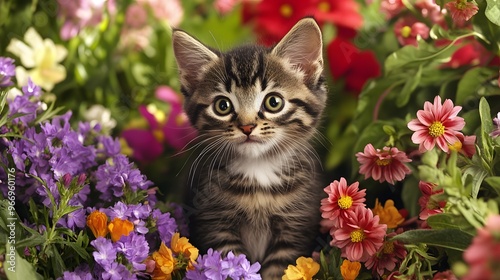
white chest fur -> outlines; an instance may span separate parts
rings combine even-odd
[[[247,159],[249,158],[242,160],[235,160],[229,168],[230,172],[236,175],[241,175],[245,178],[250,180],[256,183],[263,188],[270,187],[277,184],[281,182],[280,176],[282,171],[282,166],[283,164],[282,159],[271,159],[253,158]]]

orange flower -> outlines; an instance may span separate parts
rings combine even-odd
[[[342,277],[343,277],[343,280],[355,280],[358,275],[361,268],[361,263],[359,262],[352,262],[346,259],[345,259],[342,264],[340,268]]]
[[[109,233],[110,231],[112,241],[116,242],[117,241],[123,236],[128,236],[130,233],[134,228],[134,224],[131,222],[127,220],[122,220],[118,218],[114,218],[108,225]]]
[[[312,259],[313,258],[308,258],[301,256],[296,261],[297,266],[289,265],[285,271],[285,275],[281,278],[284,280],[311,280],[313,276],[317,274],[321,266]]]
[[[108,231],[107,226],[108,218],[106,214],[97,210],[92,212],[92,213],[88,215],[86,224],[91,230],[93,234],[96,238],[99,237],[104,237],[107,235]]]
[[[173,256],[172,252],[162,241],[162,243],[158,251],[154,252],[147,260],[152,260],[156,263],[152,274],[152,280],[168,280],[172,279],[172,273],[176,265],[176,261]]]
[[[190,244],[188,239],[184,237],[181,238],[179,233],[175,233],[173,237],[172,238],[171,245],[172,251],[176,254],[181,258],[184,258],[189,259],[188,269],[193,269],[193,265],[194,265],[199,253],[199,250],[196,248],[191,244]]]
[[[375,208],[374,206],[373,212],[374,214],[379,216],[381,218],[380,219],[379,223],[384,224],[386,224],[388,229],[392,229],[395,228],[404,221],[404,220],[403,216],[399,213],[398,209],[394,206],[394,201],[390,199],[386,201],[384,207],[376,198]]]

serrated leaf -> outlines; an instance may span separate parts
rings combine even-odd
[[[463,104],[467,97],[473,96],[478,90],[482,85],[486,81],[494,77],[495,75],[498,76],[498,70],[496,71],[490,68],[482,67],[477,67],[471,69],[466,72],[460,80],[458,84],[456,95],[456,104]]]
[[[496,0],[486,0],[487,6],[485,12],[486,17],[493,23],[498,26],[500,26],[500,1]]]
[[[472,240],[473,236],[470,235],[460,230],[454,229],[419,229],[417,230],[410,230],[402,233],[392,238],[392,240],[398,240],[404,243],[411,244],[423,243],[432,246],[441,247],[460,251],[464,251],[470,244]]]

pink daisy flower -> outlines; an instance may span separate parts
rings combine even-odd
[[[472,156],[476,153],[476,149],[475,145],[476,137],[475,135],[469,136],[465,136],[462,134],[457,134],[458,141],[454,143],[449,145],[449,149],[460,153],[467,157],[472,158]]]
[[[429,36],[430,28],[424,23],[418,21],[414,17],[408,16],[407,17],[403,17],[397,20],[394,26],[394,32],[397,38],[399,43],[404,46],[409,45],[418,46],[417,36],[419,36],[424,39],[427,39]]]
[[[465,22],[469,20],[478,12],[479,8],[475,2],[469,2],[466,0],[455,0],[450,2],[446,3],[444,7],[449,11],[453,20],[455,24],[459,26],[464,26]]]
[[[464,260],[469,264],[469,270],[466,276],[462,278],[463,280],[476,279],[498,279],[500,275],[500,215],[493,215],[488,217],[484,228],[478,229],[477,234],[474,238],[471,245],[466,249],[463,255]]]
[[[347,213],[348,219],[344,221],[343,226],[337,229],[331,231],[332,238],[331,245],[340,248],[342,253],[341,256],[353,261],[365,262],[379,250],[383,246],[387,228],[386,224],[379,224],[379,216],[374,216],[372,211],[364,207],[358,207]]]
[[[342,226],[344,220],[348,218],[347,212],[352,212],[354,208],[361,207],[365,207],[365,201],[366,189],[359,190],[359,182],[355,182],[348,186],[346,180],[342,177],[339,182],[336,180],[323,190],[328,194],[328,197],[321,200],[321,205],[320,209],[322,213],[322,217],[325,219],[331,220],[334,228]]]
[[[419,151],[423,153],[434,148],[437,143],[439,148],[446,152],[450,151],[448,145],[459,141],[457,134],[461,134],[460,130],[465,126],[465,122],[463,118],[457,116],[462,107],[460,106],[454,106],[453,102],[449,99],[446,99],[442,105],[440,96],[435,96],[433,104],[427,101],[424,104],[424,110],[419,110],[417,113],[417,119],[412,120],[407,124],[408,128],[414,132],[411,138],[414,144],[419,144]]]
[[[372,273],[377,276],[382,276],[386,273],[392,272],[396,267],[406,256],[407,252],[403,244],[397,241],[387,241],[391,238],[403,232],[401,228],[397,231],[388,233],[382,247],[380,248],[378,252],[369,258],[365,263],[366,269],[372,269]]]
[[[382,150],[374,148],[372,144],[367,144],[364,149],[364,152],[358,152],[356,155],[358,162],[361,164],[359,172],[360,174],[364,174],[366,179],[370,177],[381,182],[387,181],[388,183],[393,184],[397,181],[403,180],[406,175],[411,173],[411,170],[403,163],[411,161],[404,152],[399,151],[396,147],[384,147]]]
[[[421,208],[421,211],[418,217],[422,220],[427,220],[428,217],[438,213],[442,213],[444,208],[446,204],[446,201],[439,201],[432,195],[436,195],[444,193],[444,189],[438,189],[436,184],[420,181],[419,184],[419,188],[423,195],[419,199],[419,204]]]

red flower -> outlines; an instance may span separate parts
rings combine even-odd
[[[443,208],[446,206],[446,201],[438,201],[434,195],[438,195],[444,193],[444,189],[438,189],[436,184],[420,181],[419,184],[419,188],[422,194],[418,201],[421,208],[419,216],[420,220],[427,220],[428,217],[443,212]]]
[[[398,264],[407,256],[407,252],[403,244],[398,241],[388,241],[390,239],[398,234],[402,233],[402,229],[397,230],[399,231],[392,232],[387,235],[383,245],[378,252],[368,259],[365,263],[366,269],[372,269],[372,273],[377,276],[383,276],[385,272],[389,273],[395,270],[397,264]]]
[[[334,24],[339,29],[337,34],[345,38],[353,38],[356,33],[355,31],[361,28],[363,23],[363,19],[359,12],[359,6],[357,2],[352,0],[316,0],[314,15],[315,19],[320,23],[324,23],[326,22]]]
[[[271,45],[279,41],[294,25],[298,21],[304,17],[314,15],[310,12],[314,9],[314,2],[301,0],[262,0],[254,6],[250,4],[244,5],[244,9],[243,11],[245,20],[255,19],[255,32],[261,37],[259,38],[261,42],[267,45]]]
[[[456,50],[453,54],[449,62],[448,62],[442,66],[446,67],[457,68],[464,66],[496,66],[500,65],[500,57],[493,54],[485,48],[482,44],[475,40],[471,40],[473,41],[466,42],[465,45]]]
[[[383,246],[387,228],[386,224],[379,224],[379,216],[373,216],[373,212],[371,210],[364,207],[358,207],[348,213],[349,219],[345,221],[344,225],[331,233],[333,239],[330,245],[339,247],[342,253],[341,256],[353,261],[365,262],[379,250]]]
[[[380,66],[373,52],[369,51],[361,51],[349,41],[341,37],[337,37],[328,45],[327,50],[331,74],[336,79],[345,78],[346,89],[355,93],[360,93],[367,80],[380,76]]]
[[[417,113],[417,118],[410,121],[407,126],[411,130],[415,131],[412,136],[412,142],[419,145],[419,151],[424,152],[433,149],[436,144],[445,152],[449,152],[449,144],[453,144],[459,141],[457,134],[461,134],[460,130],[465,126],[465,122],[463,118],[457,116],[462,106],[454,106],[453,102],[449,99],[446,99],[442,105],[440,96],[436,96],[433,104],[427,101],[424,104],[424,110],[419,110]]]
[[[341,227],[346,219],[348,218],[347,212],[352,212],[355,208],[364,206],[366,191],[365,189],[359,191],[359,182],[355,182],[348,186],[346,180],[342,177],[339,182],[336,180],[323,190],[328,194],[328,198],[321,199],[321,210],[323,218],[331,220],[333,227]],[[322,223],[326,225],[326,221]]]
[[[497,279],[500,274],[500,215],[492,215],[487,218],[485,227],[477,230],[477,234],[474,238],[471,245],[464,252],[463,257],[469,266],[469,270],[466,276],[461,279],[465,280],[474,279]]]
[[[450,11],[452,19],[457,26],[464,26],[465,22],[469,20],[478,12],[479,8],[475,2],[469,2],[466,0],[455,0],[450,2],[449,2],[444,5],[445,8]]]
[[[361,164],[359,172],[365,175],[365,179],[370,177],[381,182],[387,181],[388,183],[393,184],[397,181],[403,180],[406,175],[411,173],[411,170],[403,163],[411,161],[404,152],[399,151],[396,147],[384,147],[382,150],[374,148],[372,144],[367,144],[364,149],[364,152],[358,152],[356,155],[358,162]]]
[[[428,39],[430,30],[427,25],[421,22],[418,22],[415,18],[411,17],[403,17],[396,22],[394,26],[394,31],[399,43],[404,46],[407,45],[411,45],[418,46],[417,39],[417,35],[424,39]]]
[[[386,19],[390,19],[394,17],[400,13],[401,11],[405,9],[405,7],[402,1],[403,0],[382,0],[380,3],[380,10],[386,17]]]

